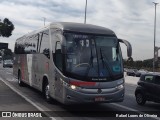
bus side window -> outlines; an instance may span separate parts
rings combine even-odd
[[[27,38],[23,37],[21,38],[19,38],[16,43],[15,48],[15,53],[18,54],[24,54],[25,53],[24,50],[24,40]]]
[[[55,64],[59,70],[60,68],[61,72],[63,67],[62,62],[63,62],[62,57],[62,51],[61,53],[62,49],[60,41],[58,41],[56,42],[55,51],[54,60]]]
[[[46,57],[50,59],[50,55],[49,42],[49,30],[44,31],[42,32],[42,36],[40,46],[40,53],[45,55]]]

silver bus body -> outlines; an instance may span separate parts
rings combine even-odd
[[[128,49],[128,56],[131,57],[131,53],[132,51],[131,46],[126,40],[118,39],[113,31],[103,27],[87,24],[59,22],[61,23],[52,23],[44,28],[25,35],[17,39],[15,45],[15,54],[13,64],[13,73],[16,78],[18,78],[19,86],[23,83],[27,84],[41,91],[45,94],[46,99],[49,100],[50,97],[62,103],[66,104],[75,103],[114,102],[122,102],[124,99],[124,82],[122,57],[119,42],[122,42],[126,44]]]

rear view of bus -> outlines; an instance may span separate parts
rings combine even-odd
[[[119,42],[122,42],[126,44],[128,48],[128,56],[131,57],[131,51],[132,53],[131,45],[127,41],[118,39],[114,33],[114,32],[108,29],[101,27],[92,25],[78,24],[73,24],[63,23],[61,26],[63,29],[61,36],[61,40],[56,42],[54,61],[56,68],[55,67],[56,75],[56,80],[59,81],[56,87],[58,87],[62,89],[61,93],[56,94],[62,94],[62,102],[67,104],[68,103],[83,103],[104,102],[119,102],[123,101],[124,97],[124,82],[122,58]]]

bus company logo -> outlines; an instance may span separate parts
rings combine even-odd
[[[97,91],[99,94],[103,92],[101,91],[103,90],[99,89]]]
[[[12,117],[11,114],[11,112],[2,112],[2,117]]]

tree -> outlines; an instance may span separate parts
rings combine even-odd
[[[2,23],[0,19],[0,36],[5,37],[10,37],[12,34],[13,29],[14,31],[14,26],[11,21],[8,20],[10,19],[5,18]]]

